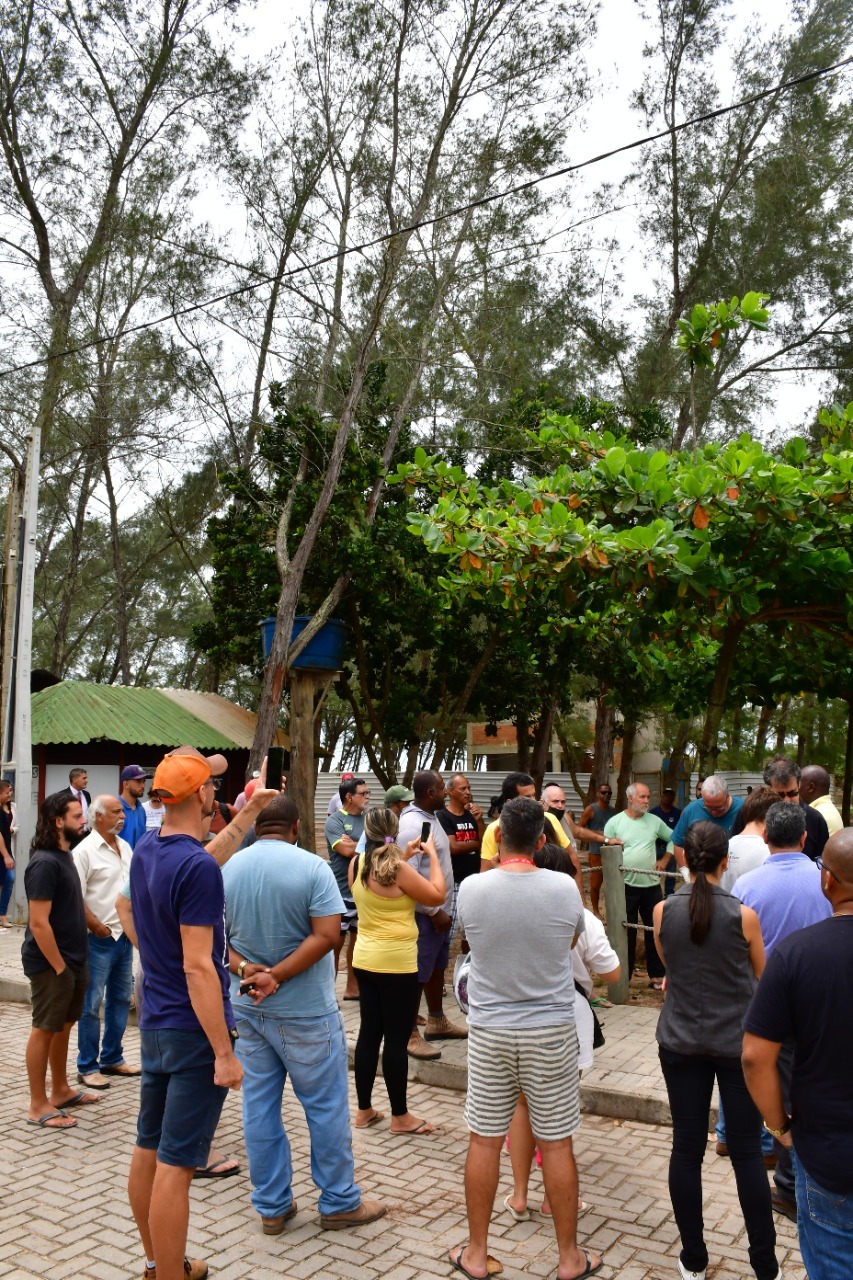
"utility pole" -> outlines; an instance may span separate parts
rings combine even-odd
[[[29,438],[23,500],[19,522],[17,580],[14,595],[14,641],[6,702],[6,719],[3,738],[3,774],[13,780],[17,813],[17,872],[14,894],[16,913],[25,914],[24,872],[29,859],[30,844],[35,831],[38,799],[38,779],[33,773],[31,702],[32,641],[40,468],[41,427],[34,427]],[[12,593],[6,595],[6,603],[10,605]]]

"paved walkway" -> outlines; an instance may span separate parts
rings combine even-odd
[[[318,1225],[315,1190],[310,1179],[306,1128],[300,1109],[287,1091],[284,1112],[294,1151],[294,1190],[300,1211],[282,1237],[264,1237],[249,1202],[239,1098],[229,1094],[216,1140],[220,1149],[241,1159],[245,1173],[222,1182],[193,1183],[189,1252],[210,1262],[212,1280],[411,1280],[421,1277],[451,1277],[446,1250],[466,1241],[462,1177],[467,1140],[460,1092],[415,1083],[411,1089],[411,1108],[438,1123],[438,1132],[427,1138],[397,1138],[383,1126],[353,1134],[358,1178],[365,1192],[383,1197],[390,1207],[386,1218],[350,1232],[324,1233]],[[140,1251],[126,1200],[125,1184],[135,1129],[138,1083],[117,1081],[96,1106],[77,1113],[78,1127],[62,1134],[32,1130],[25,1125],[24,1052],[30,1013],[22,1004],[0,1003],[0,1118],[3,1135],[3,1211],[0,1226],[0,1276],[8,1280],[120,1280],[141,1275]],[[580,1241],[605,1253],[604,1280],[677,1280],[678,1241],[666,1190],[670,1133],[666,1128],[589,1116],[575,1141],[584,1197],[593,1207],[580,1221]],[[713,1280],[742,1280],[750,1274],[730,1163],[709,1154],[705,1166],[705,1219]],[[491,1239],[491,1251],[503,1261],[506,1276],[544,1280],[555,1273],[557,1256],[550,1224],[536,1215],[527,1223],[514,1225],[499,1203],[511,1186],[508,1160],[503,1168]],[[779,1219],[779,1257],[787,1280],[805,1280],[793,1225]],[[127,1060],[138,1062],[138,1034],[131,1026],[126,1037]],[[541,1175],[533,1171],[530,1203],[540,1203]]]
[[[595,1067],[585,1074],[582,1084],[582,1101],[585,1111],[615,1118],[665,1124],[670,1122],[669,1109],[658,1062],[654,1035],[658,1010],[627,1005],[599,1012],[607,1041],[597,1053]],[[441,1059],[435,1062],[411,1063],[412,1078],[419,1082],[445,1088],[464,1090],[466,1086],[466,1042],[443,1042]],[[23,930],[16,929],[0,933],[0,999],[29,1002],[29,988],[21,970],[20,951]],[[358,1002],[341,1002],[351,1051],[358,1031]],[[452,994],[445,1000],[445,1010],[454,1021],[464,1021]],[[339,978],[339,993],[343,989]]]

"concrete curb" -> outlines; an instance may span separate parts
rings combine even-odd
[[[665,1097],[627,1090],[621,1090],[581,1081],[580,1090],[581,1108],[583,1112],[611,1118],[665,1126],[671,1126],[672,1122],[669,1106]],[[413,1082],[465,1093],[467,1086],[467,1070],[465,1065],[441,1060],[418,1060],[410,1058],[408,1076]],[[30,1004],[30,990],[28,981],[0,978],[0,1001],[24,1004]],[[353,1068],[355,1037],[347,1036],[348,1067]],[[716,1108],[712,1108],[709,1119],[709,1129],[716,1124]],[[131,1008],[130,1022],[136,1025],[136,1010]]]

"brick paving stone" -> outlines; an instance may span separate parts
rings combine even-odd
[[[240,1160],[244,1173],[232,1179],[193,1183],[189,1254],[209,1260],[212,1280],[315,1280],[376,1280],[414,1280],[415,1275],[447,1279],[451,1274],[446,1252],[466,1240],[463,1171],[467,1140],[460,1092],[414,1083],[411,1090],[411,1109],[441,1122],[440,1132],[426,1139],[403,1141],[390,1136],[386,1124],[354,1136],[357,1175],[366,1195],[382,1194],[390,1206],[385,1218],[352,1231],[329,1233],[319,1229],[316,1189],[311,1181],[304,1116],[288,1090],[283,1107],[295,1158],[294,1193],[301,1208],[281,1237],[264,1237],[250,1202],[239,1097],[229,1094],[217,1138],[218,1149]],[[27,1007],[0,1003],[0,1121],[3,1125],[5,1186],[14,1188],[0,1224],[0,1279],[11,1280],[139,1280],[141,1253],[124,1192],[134,1136],[138,1086],[129,1081],[104,1093],[98,1106],[77,1113],[78,1128],[62,1134],[32,1133],[23,1125],[26,1101],[24,1049],[29,1027]],[[607,1253],[601,1280],[676,1280],[678,1241],[666,1190],[671,1132],[665,1127],[587,1115],[576,1141],[582,1192],[593,1208],[578,1223],[580,1242]],[[708,1280],[744,1280],[750,1273],[730,1162],[716,1159],[710,1146],[704,1169],[707,1237],[712,1259]],[[504,1159],[493,1225],[492,1251],[503,1260],[506,1274],[545,1280],[556,1271],[556,1250],[550,1222],[535,1214],[529,1223],[514,1224],[499,1203],[511,1186],[510,1165]],[[777,1219],[780,1259],[787,1280],[805,1280],[793,1224]],[[542,1203],[541,1172],[532,1171],[531,1206]],[[138,1061],[138,1033],[128,1028],[128,1059]],[[380,1082],[376,1103],[388,1111]]]

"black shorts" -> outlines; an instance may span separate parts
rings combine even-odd
[[[81,1015],[89,982],[88,964],[77,970],[68,965],[59,975],[51,968],[30,977],[32,1009],[32,1024],[34,1028],[53,1033],[62,1031],[65,1024],[76,1022]]]

